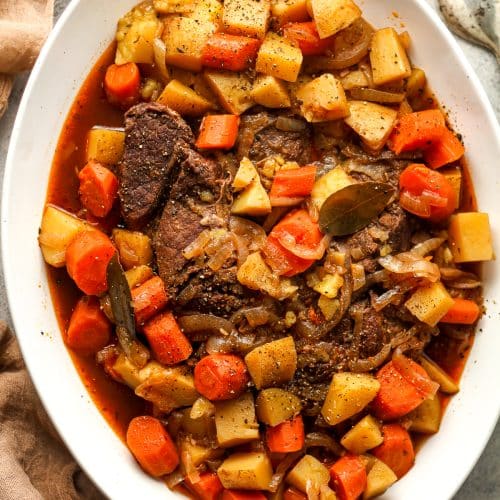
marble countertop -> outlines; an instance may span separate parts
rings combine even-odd
[[[453,500],[487,500],[500,499],[500,423],[499,423],[480,459],[462,487],[456,495]],[[471,63],[486,91],[490,99],[497,116],[500,118],[500,68],[492,54],[459,38],[459,43],[467,58]],[[6,114],[0,122],[0,174],[2,179],[9,138],[17,110],[27,79],[29,75],[21,75],[16,80],[9,108]],[[0,266],[0,318],[5,318],[11,323],[3,285],[3,273]],[[55,14],[57,18],[70,0],[55,0]],[[436,0],[427,0],[436,9]]]

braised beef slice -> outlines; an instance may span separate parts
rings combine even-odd
[[[164,106],[154,103],[143,103],[131,108],[125,115],[125,130],[126,134],[124,156],[119,168],[120,187],[119,192],[122,215],[128,227],[135,229],[141,228],[149,222],[165,198],[165,194],[171,182],[171,174],[176,162],[175,149],[180,145],[191,145],[194,140],[192,132],[190,128],[178,113]]]
[[[311,130],[307,127],[302,131],[297,132],[280,130],[275,127],[276,117],[266,112],[242,116],[241,121],[237,149],[238,156],[240,159],[245,156],[249,157],[252,161],[256,162],[272,156],[280,155],[286,160],[291,161],[295,161],[302,165],[309,163],[312,159],[312,153]]]

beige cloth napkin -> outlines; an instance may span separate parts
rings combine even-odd
[[[0,119],[6,109],[9,95],[12,89],[14,75],[31,68],[35,61],[46,37],[52,26],[53,8],[54,0],[0,0]]]
[[[37,396],[22,359],[16,340],[4,322],[0,322],[0,500],[68,500],[72,499],[99,500],[104,498],[81,470],[64,446],[43,408]],[[95,443],[98,450],[99,443]]]

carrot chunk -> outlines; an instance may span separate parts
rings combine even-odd
[[[68,273],[82,291],[88,295],[98,295],[106,291],[108,287],[107,280],[107,268],[108,264],[116,250],[110,238],[100,231],[94,230],[80,232],[72,241],[68,247],[66,253],[66,264]]]
[[[209,37],[202,51],[202,65],[214,68],[233,71],[243,71],[256,59],[257,53],[260,46],[260,41],[256,39],[243,36],[239,36],[220,33],[215,33]]]
[[[413,466],[415,455],[412,442],[409,433],[403,427],[398,424],[387,424],[382,426],[382,433],[384,440],[382,444],[372,450],[372,454],[391,468],[399,479]]]
[[[289,487],[284,491],[283,496],[283,500],[307,500],[307,496],[298,490],[292,487]]]
[[[197,391],[208,399],[214,401],[233,399],[239,396],[244,390],[249,380],[246,366],[243,360],[237,356],[232,354],[210,354],[199,361],[195,367],[194,372],[194,383]]]
[[[144,332],[148,340],[155,357],[160,363],[167,365],[173,365],[185,360],[191,355],[193,349],[189,341],[181,331],[172,313],[170,312],[165,312],[156,316],[144,325]]]
[[[217,500],[224,488],[216,473],[212,472],[207,472],[199,475],[199,479],[195,482],[191,481],[188,477],[184,480],[189,489],[194,493],[198,495],[201,500]]]
[[[277,172],[274,178],[269,195],[272,206],[289,206],[294,204],[301,199],[309,195],[312,191],[315,180],[317,170],[315,166],[306,166],[301,168],[289,170],[281,170]]]
[[[196,142],[196,146],[201,149],[229,149],[233,147],[237,138],[240,120],[239,116],[233,115],[209,115],[204,117],[201,124],[199,136]]]
[[[179,465],[179,457],[175,446],[170,436],[158,419],[148,416],[140,416],[133,418],[129,425],[126,436],[126,441],[129,448],[143,469],[151,475],[157,477],[170,473]]]
[[[138,325],[142,325],[151,318],[167,304],[168,298],[164,284],[160,277],[156,276],[151,278],[139,286],[132,289],[131,293],[134,309],[136,321]]]
[[[334,37],[320,38],[314,21],[308,22],[298,22],[286,24],[283,28],[283,36],[298,45],[303,55],[320,55],[325,53],[329,49],[333,48]]]
[[[298,257],[283,247],[277,239],[270,234],[267,239],[262,251],[265,257],[267,264],[279,275],[290,277],[301,273],[308,269],[315,261],[311,259],[305,259]]]
[[[443,132],[439,140],[431,145],[431,146],[424,151],[424,159],[426,164],[430,167],[435,169],[458,160],[465,154],[465,148],[452,131],[446,128]]]
[[[444,323],[463,324],[471,324],[475,323],[479,316],[480,312],[479,306],[474,301],[458,298],[454,298],[454,304],[440,321]]]
[[[266,500],[266,496],[262,492],[258,491],[233,490],[225,489],[222,494],[222,500]]]
[[[285,421],[273,427],[269,427],[266,431],[266,442],[268,447],[271,452],[282,453],[287,453],[301,450],[304,445],[305,438],[303,421],[301,416],[299,414],[291,420]]]
[[[69,347],[82,354],[94,354],[109,343],[111,336],[111,325],[105,314],[101,311],[99,302],[96,297],[84,296],[78,302],[71,316],[66,336],[66,343]]]
[[[79,195],[82,203],[87,210],[93,215],[101,218],[106,217],[112,208],[118,191],[118,180],[114,174],[110,170],[99,163],[92,160],[78,173],[80,183],[79,190]]]
[[[340,500],[356,500],[362,494],[366,487],[367,481],[367,476],[364,464],[360,457],[355,455],[346,455],[334,463],[330,469],[330,473],[335,491]]]
[[[106,71],[104,82],[104,88],[109,102],[114,105],[124,108],[128,107],[134,104],[139,100],[141,76],[137,64],[131,62],[121,65],[111,64]]]

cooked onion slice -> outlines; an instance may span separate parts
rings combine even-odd
[[[328,249],[331,239],[330,235],[325,235],[317,246],[316,248],[310,248],[299,243],[298,243],[293,235],[283,232],[277,238],[283,247],[298,257],[309,260],[319,260],[323,257],[326,250]]]
[[[218,334],[222,333],[229,334],[234,330],[233,324],[227,319],[217,316],[209,314],[194,314],[183,316],[178,318],[179,325],[183,331],[189,337],[196,336],[198,337],[202,334]]]
[[[395,274],[407,274],[417,278],[424,278],[432,282],[438,281],[440,277],[439,267],[435,264],[423,258],[420,258],[408,252],[407,253],[397,255],[399,256],[388,255],[379,259],[378,261],[382,267]]]
[[[362,373],[370,371],[380,366],[387,358],[390,354],[391,350],[391,344],[385,344],[382,348],[378,353],[370,357],[363,359],[356,359],[349,362],[349,368],[354,372],[358,373]]]

